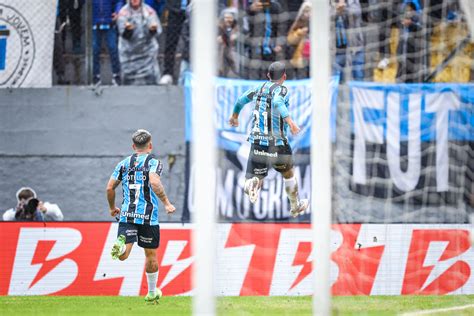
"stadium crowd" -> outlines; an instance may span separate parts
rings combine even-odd
[[[327,0],[331,3],[333,46],[333,73],[356,80],[365,80],[383,82],[471,82],[473,44],[466,44],[462,41],[468,36],[467,26],[462,16],[458,0]],[[93,84],[101,84],[101,66],[110,61],[111,68],[110,82],[114,85],[151,84],[170,84],[182,82],[183,73],[190,70],[189,56],[191,0],[92,0],[91,19],[86,19],[86,2],[82,0],[59,0],[56,28],[54,63],[57,84],[81,84],[85,66],[84,59],[86,45],[92,45]],[[287,64],[289,79],[307,78],[309,74],[309,58],[311,44],[309,38],[310,1],[296,0],[218,0],[218,70],[220,76],[232,78],[255,79],[265,79],[267,65],[274,61],[283,61]],[[87,43],[84,37],[84,27],[92,27],[92,43]],[[74,65],[67,75],[65,63]],[[91,21],[91,25],[86,25],[84,21]],[[442,63],[441,69],[435,69]]]

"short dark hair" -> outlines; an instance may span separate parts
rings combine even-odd
[[[30,188],[26,187],[22,188],[17,192],[17,197],[18,201],[23,200],[27,200],[31,198],[35,198],[36,197],[36,193]]]
[[[146,130],[142,129],[138,129],[132,136],[132,140],[134,144],[137,148],[144,148],[151,140],[151,133]]]
[[[280,80],[286,72],[286,68],[284,63],[280,62],[274,62],[269,66],[268,70],[268,74],[271,80],[273,81]]]

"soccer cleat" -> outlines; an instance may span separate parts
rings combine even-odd
[[[251,203],[255,203],[257,201],[259,192],[259,181],[258,177],[254,177],[246,181],[245,187],[245,191],[248,195]]]
[[[157,290],[153,293],[148,293],[145,298],[145,301],[148,303],[157,303],[162,296],[162,291],[158,288],[155,289]]]
[[[112,248],[111,253],[112,259],[115,260],[119,259],[119,258],[125,251],[125,245],[126,237],[123,235],[119,235]]]
[[[290,213],[292,217],[296,217],[307,209],[309,205],[309,200],[307,199],[303,199],[298,202],[297,206],[293,208],[293,207],[291,208]]]

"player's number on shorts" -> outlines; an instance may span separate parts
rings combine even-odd
[[[137,205],[138,204],[141,187],[141,184],[131,184],[129,185],[130,189],[134,190],[135,196],[135,198],[133,204]]]
[[[260,116],[261,114],[263,118],[264,128],[264,134],[268,134],[268,119],[267,112],[265,111],[260,114],[261,113],[257,110],[255,110],[253,111],[254,119],[254,123],[253,132],[259,133],[260,131]]]

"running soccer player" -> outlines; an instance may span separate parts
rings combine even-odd
[[[162,163],[151,155],[152,148],[151,135],[147,130],[139,129],[132,135],[134,154],[118,163],[107,185],[107,198],[109,205],[110,215],[114,217],[120,215],[117,239],[112,248],[111,255],[114,260],[118,259],[122,261],[127,259],[135,242],[144,249],[146,258],[146,272],[148,287],[148,293],[144,300],[148,302],[156,302],[162,297],[162,291],[156,287],[158,275],[158,263],[156,257],[156,250],[159,246],[160,240],[160,229],[158,221],[158,197],[164,205],[166,211],[169,215],[174,212],[175,208],[168,199],[160,179],[162,168]],[[115,206],[115,190],[122,181],[123,199],[121,209]]]
[[[297,182],[294,173],[294,167],[291,148],[288,142],[287,135],[288,127],[293,135],[298,134],[300,130],[296,123],[291,119],[288,110],[289,101],[288,90],[283,84],[287,77],[285,65],[280,62],[274,62],[269,67],[267,76],[269,81],[249,90],[239,97],[234,107],[233,112],[228,123],[236,128],[239,124],[239,114],[244,106],[252,101],[256,104],[253,113],[253,127],[248,139],[251,144],[251,149],[247,165],[246,180],[243,191],[248,195],[251,202],[256,203],[263,183],[263,179],[267,176],[269,167],[273,167],[277,171],[281,173],[284,179],[285,189],[290,201],[291,208],[290,213],[294,217],[305,211],[309,204],[307,199],[299,199]]]

